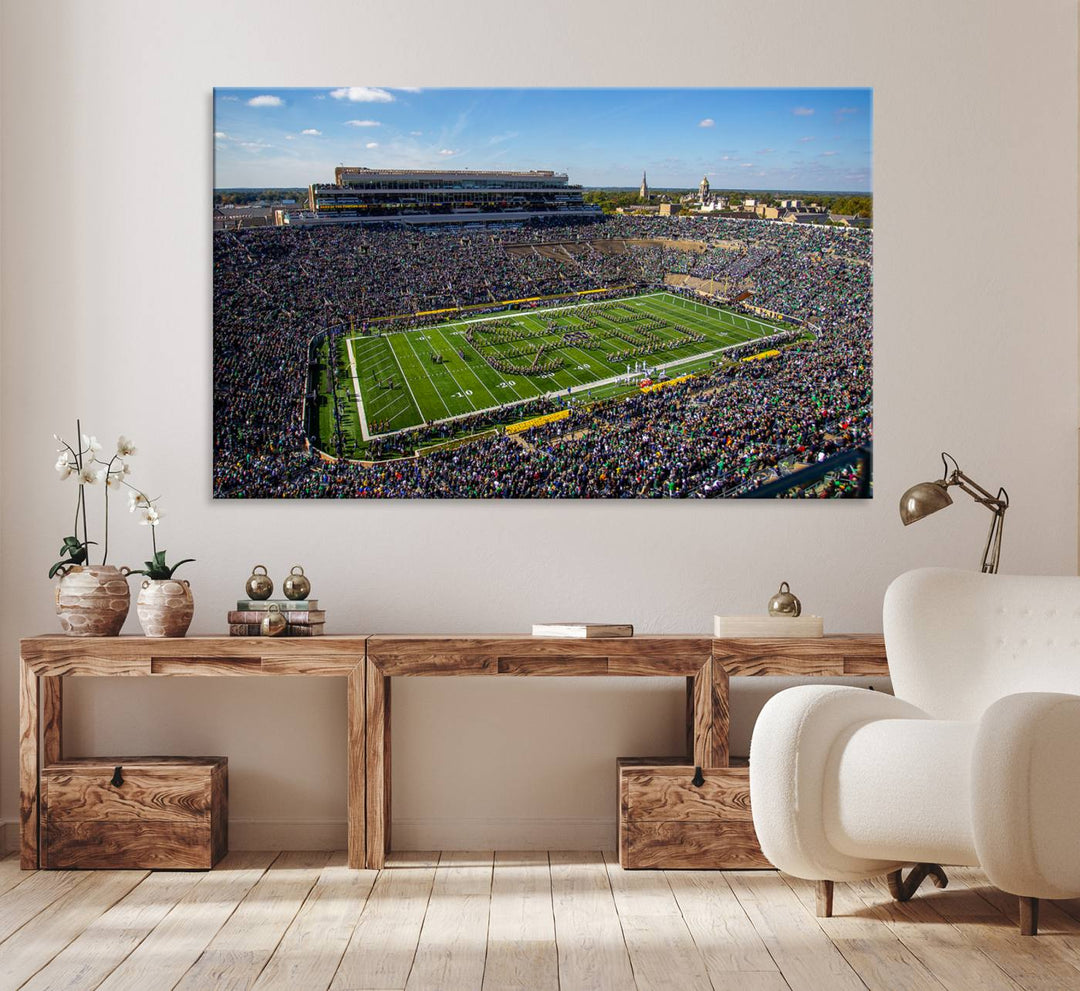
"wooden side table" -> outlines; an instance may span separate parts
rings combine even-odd
[[[39,802],[41,765],[61,759],[63,726],[62,679],[74,676],[174,677],[179,676],[267,676],[298,675],[344,678],[346,682],[348,775],[348,864],[359,869],[365,861],[364,784],[365,725],[364,716],[365,636],[298,638],[189,637],[173,639],[136,637],[79,638],[58,635],[28,638],[21,642],[20,685],[20,769],[21,867],[27,870],[39,867]]]

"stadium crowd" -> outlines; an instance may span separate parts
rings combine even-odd
[[[221,497],[708,497],[742,492],[792,467],[870,442],[872,430],[871,231],[718,218],[615,217],[582,225],[541,221],[512,229],[442,230],[383,227],[272,228],[214,233],[214,492]],[[570,417],[511,436],[496,434],[450,450],[369,465],[327,461],[308,450],[301,417],[310,338],[318,328],[352,326],[359,330],[374,318],[615,286],[637,289],[658,285],[669,270],[750,285],[749,303],[814,325],[816,340],[791,345],[774,358],[719,366],[686,382],[605,406],[573,407]],[[382,458],[499,421],[482,412],[461,423],[434,425],[372,446],[369,455]],[[702,241],[703,252],[651,245],[595,246],[602,239],[673,239]],[[565,253],[505,249],[521,244],[572,245]],[[838,482],[815,493],[846,494],[854,487]],[[530,404],[529,415],[559,407],[556,402]]]

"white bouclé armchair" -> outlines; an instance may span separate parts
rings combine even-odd
[[[1020,897],[1021,932],[1037,932],[1039,899],[1080,897],[1080,578],[995,575],[926,568],[900,576],[887,590],[884,606],[885,643],[895,697],[852,687],[801,686],[778,693],[761,711],[751,742],[750,787],[754,822],[763,852],[781,871],[819,882],[819,914],[831,914],[832,882],[888,875],[892,895],[905,901],[928,873],[942,887],[946,878],[938,865],[979,866],[996,887]],[[899,873],[905,865],[916,865],[906,879]]]

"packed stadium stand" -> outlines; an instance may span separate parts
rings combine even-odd
[[[702,498],[745,494],[788,472],[870,444],[872,437],[872,230],[712,218],[607,217],[599,220],[536,219],[514,225],[451,229],[381,225],[259,229],[214,232],[214,494],[219,497],[403,497]],[[569,415],[512,436],[493,431],[468,445],[415,457],[414,450],[469,431],[490,428],[498,419],[484,412],[450,424],[430,424],[372,445],[371,458],[397,457],[371,464],[324,458],[314,449],[302,419],[311,339],[396,314],[398,327],[422,326],[434,318],[415,314],[471,306],[500,310],[500,301],[608,288],[655,289],[673,272],[732,288],[725,306],[747,312],[769,311],[815,328],[815,339],[799,341],[762,362],[725,361],[674,386],[605,405],[573,406]],[[832,475],[800,494],[832,498],[866,492],[854,470]],[[554,399],[538,399],[520,411],[522,418],[566,408]],[[525,250],[544,245],[563,245],[566,251]]]

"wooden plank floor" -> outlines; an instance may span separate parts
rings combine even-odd
[[[1045,903],[1038,938],[1018,936],[1016,900],[989,887],[977,870],[952,869],[947,890],[929,888],[904,905],[890,901],[883,880],[836,885],[834,918],[815,918],[813,885],[772,871],[621,871],[612,855],[562,852],[394,853],[383,872],[347,870],[344,854],[235,852],[211,872],[19,872],[14,856],[0,861],[0,989],[31,991],[281,989],[292,991],[601,991],[970,991],[1055,991],[1080,987],[1080,901]]]

